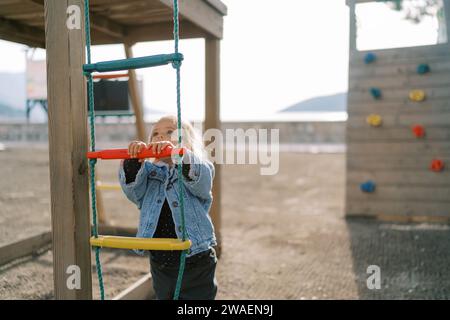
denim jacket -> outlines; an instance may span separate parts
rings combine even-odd
[[[178,169],[174,166],[170,166],[163,162],[153,163],[145,160],[136,176],[135,181],[127,184],[123,164],[119,169],[119,179],[121,187],[127,198],[140,208],[140,216],[137,237],[152,238],[156,230],[161,210],[165,199],[168,201],[172,214],[178,239],[182,239],[181,213],[179,201]],[[206,160],[201,160],[192,152],[186,150],[183,162],[190,163],[189,180],[184,178],[184,201],[185,221],[187,236],[191,240],[192,245],[186,257],[189,257],[206,250],[217,244],[213,225],[209,213],[213,199],[211,189],[215,172],[213,164]],[[144,250],[135,250],[136,254],[143,255]]]

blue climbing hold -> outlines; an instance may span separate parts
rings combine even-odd
[[[419,64],[417,67],[417,73],[422,75],[423,74],[429,73],[431,70],[429,65],[427,64]]]
[[[374,182],[369,180],[361,184],[360,187],[361,191],[368,193],[373,193],[375,191],[376,185]]]
[[[371,94],[374,99],[380,99],[382,95],[381,92],[382,91],[378,88],[370,88],[370,90],[369,90]]]
[[[367,64],[369,64],[375,61],[376,59],[376,55],[373,53],[370,52],[366,54],[364,58],[364,62]]]

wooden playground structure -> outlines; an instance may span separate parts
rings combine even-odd
[[[56,299],[92,299],[91,266],[91,246],[89,242],[91,234],[88,173],[88,161],[87,94],[85,76],[82,70],[86,60],[85,43],[84,0],[9,0],[0,4],[0,38],[40,48],[45,48],[47,53],[47,68],[48,110],[51,198],[52,232],[18,242],[0,250],[0,264],[37,251],[41,247],[51,244],[53,249],[54,295]],[[135,0],[126,2],[117,0],[91,0],[90,7],[92,44],[124,44],[126,59],[133,58],[132,47],[136,42],[173,40],[172,0]],[[180,18],[180,39],[205,38],[205,116],[204,129],[220,127],[220,42],[223,36],[223,18],[227,13],[227,7],[218,0],[183,0],[179,2]],[[130,95],[136,119],[137,132],[136,138],[145,141],[147,137],[141,102],[138,97],[136,75],[134,70],[128,70]],[[216,230],[219,252],[221,243],[220,226],[220,166],[216,164],[216,172],[213,189],[214,199],[210,214]],[[117,298],[148,298],[151,287],[151,278],[147,276]],[[74,290],[67,287],[67,268],[73,264],[80,268],[81,289]],[[134,236],[136,231],[104,224],[99,226],[99,232],[112,235]],[[80,9],[81,29],[69,29],[66,25],[68,18],[68,7]]]

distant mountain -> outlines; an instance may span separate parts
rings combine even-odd
[[[289,107],[280,111],[281,112],[345,112],[347,109],[347,92],[332,95],[322,96],[309,99],[296,104]]]

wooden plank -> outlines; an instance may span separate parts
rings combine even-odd
[[[397,171],[411,172],[411,170],[429,175],[429,166],[431,161],[430,156],[424,155],[420,155],[413,157],[405,157],[401,155],[396,156],[386,155],[373,156],[363,155],[355,155],[347,158],[347,170],[350,172],[359,172],[394,171],[399,172]],[[450,164],[450,156],[446,156],[440,157],[444,162]]]
[[[376,87],[382,90],[391,89],[417,88],[422,90],[434,88],[438,88],[444,86],[450,87],[450,71],[445,72],[434,72],[431,76],[431,74],[421,76],[416,74],[409,76],[402,75],[386,77],[360,78],[355,79],[351,78],[349,80],[349,90],[363,90],[367,92],[368,88]]]
[[[221,62],[220,57],[220,40],[212,39],[205,39],[205,126],[205,131],[209,129],[221,129],[220,110],[220,66]],[[221,218],[221,183],[222,169],[220,164],[215,163],[215,175],[212,192],[213,197],[213,201],[210,214],[214,226],[218,244],[216,250],[219,257],[222,251]]]
[[[142,141],[147,142],[148,138],[144,121],[144,110],[142,102],[140,98],[139,89],[138,87],[136,74],[135,70],[129,70],[128,75],[129,73],[129,82],[128,80],[129,88],[129,93],[132,104],[133,111],[135,115],[136,135],[136,139]],[[127,59],[133,58],[132,46],[129,44],[124,44],[125,53]]]
[[[382,79],[400,75],[405,76],[432,77],[437,74],[450,72],[450,57],[446,60],[431,62],[427,59],[420,60],[415,63],[397,63],[394,65],[385,65],[381,64],[373,65],[352,66],[348,77],[353,80],[375,78]],[[422,75],[417,74],[417,66],[423,62],[429,65],[431,70],[430,74]]]
[[[421,88],[405,88],[403,89],[386,89],[382,90],[382,97],[380,101],[386,101],[390,103],[398,103],[405,102],[409,101],[409,94],[411,90]],[[372,103],[375,101],[372,97],[369,91],[369,88],[365,89],[354,89],[348,93],[348,103]],[[443,85],[441,86],[434,86],[433,88],[429,88],[425,90],[427,100],[440,99],[450,99],[450,91],[447,86]]]
[[[352,215],[385,216],[421,216],[446,217],[450,217],[450,203],[429,203],[418,201],[403,202],[393,201],[385,201],[381,202],[375,201],[366,201],[362,202],[348,201],[346,208],[346,215]]]
[[[46,247],[51,245],[52,237],[52,232],[45,232],[38,235],[22,240],[9,244],[0,248],[0,266],[8,263],[20,258],[36,254],[41,250]]]
[[[103,235],[119,236],[130,237],[135,237],[137,233],[137,228],[133,227],[125,227],[106,224],[101,224],[97,227],[99,228],[99,233]]]
[[[110,19],[98,14],[90,12],[91,33],[94,39],[96,36],[96,32],[109,36],[109,39],[113,39],[118,42],[122,42],[125,35],[125,30],[123,26],[115,22]],[[42,11],[44,4],[44,0],[29,0],[29,2],[33,2],[36,5],[40,5]],[[90,3],[91,8],[93,3]]]
[[[403,127],[401,126],[407,127],[419,123],[425,126],[440,127],[448,128],[450,123],[450,113],[432,114],[421,114],[423,113],[415,114],[404,114],[406,115],[398,114],[399,115],[391,114],[378,113],[376,109],[371,112],[378,114],[382,117],[382,127],[372,127],[367,124],[366,119],[369,114],[362,116],[349,114],[347,122],[347,128],[366,128],[373,131],[380,131],[386,128]]]
[[[227,7],[222,1],[218,0],[203,0],[210,5],[218,11],[223,15],[227,15],[228,14],[228,10]]]
[[[407,171],[377,170],[371,171],[366,169],[360,171],[352,170],[347,172],[347,185],[352,184],[359,184],[368,180],[372,180],[379,185],[388,186],[423,186],[446,187],[450,186],[450,174],[448,170],[439,173],[428,171],[429,172],[411,170]]]
[[[430,62],[441,61],[448,61],[448,54],[450,50],[450,45],[446,44],[438,44],[436,45],[429,45],[412,47],[402,48],[384,49],[376,50],[354,51],[350,53],[350,67],[359,66],[375,67],[381,65],[385,65],[402,63],[420,63],[424,61]],[[376,53],[377,59],[373,64],[365,65],[364,58],[368,52]]]
[[[450,212],[450,186],[444,187],[441,186],[437,187],[431,185],[429,186],[398,186],[386,185],[379,183],[377,185],[376,191],[372,193],[365,193],[360,190],[360,184],[352,183],[347,185],[347,196],[350,201],[359,201],[363,202],[368,201],[402,201],[406,202],[413,201],[432,202],[436,203],[440,202],[447,203],[449,212]]]
[[[45,0],[45,13],[47,60],[48,113],[51,203],[53,241],[53,264],[54,290],[56,299],[92,299],[91,266],[91,248],[89,243],[90,233],[88,187],[88,165],[86,155],[88,149],[87,128],[87,105],[86,82],[82,72],[82,67],[85,60],[85,41],[84,22],[81,29],[67,30],[66,25],[67,9],[68,5],[78,5],[83,12],[83,0]],[[81,288],[76,290],[69,289],[66,284],[67,278],[67,268],[72,265],[79,266]]]
[[[355,142],[347,145],[347,154],[352,155],[358,154],[375,155],[393,155],[414,156],[422,154],[427,154],[431,157],[449,155],[450,153],[450,142],[440,142],[418,141],[412,141],[410,142]]]
[[[179,0],[179,7],[181,16],[187,19],[207,32],[213,37],[218,39],[222,39],[223,35],[223,15],[208,5],[202,0]],[[161,3],[171,8],[173,7],[173,0],[157,0]]]
[[[383,128],[382,130],[369,130],[363,127],[348,127],[346,132],[347,138],[347,143],[350,144],[354,142],[362,143],[363,142],[409,142],[416,141],[441,142],[450,141],[450,127],[425,127],[426,133],[426,137],[417,139],[412,132],[411,127],[413,126],[408,126],[402,127],[398,126],[398,127]]]
[[[105,17],[98,14],[91,13],[91,29],[105,34],[111,36],[119,41],[123,41],[125,37],[125,28],[121,25]]]
[[[450,112],[450,100],[444,99],[435,99],[431,100],[427,100],[422,102],[407,101],[398,103],[393,103],[386,101],[377,101],[369,103],[359,104],[361,103],[348,103],[347,110],[351,116],[363,115],[364,116],[371,113],[388,114],[437,114]]]
[[[44,48],[45,44],[44,40],[45,38],[45,34],[44,30],[27,26],[19,23],[15,21],[10,20],[0,17],[0,37],[1,39],[19,43],[28,45],[34,47]]]
[[[155,299],[155,293],[153,287],[153,282],[151,274],[147,274],[136,282],[131,286],[112,299],[115,300],[150,300]]]
[[[173,22],[172,21],[168,22],[156,23],[127,27],[126,30],[127,35],[125,42],[128,43],[135,43],[143,41],[159,41],[171,39],[173,38]],[[180,22],[180,39],[201,38],[207,36],[206,32],[197,26],[186,20]]]

